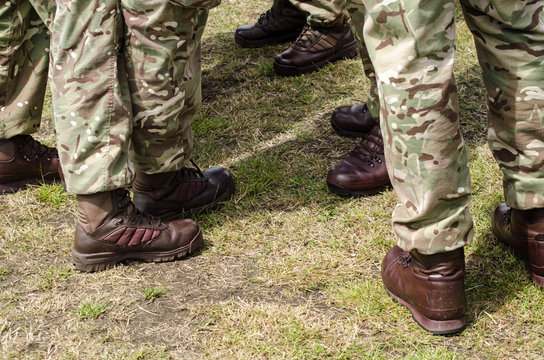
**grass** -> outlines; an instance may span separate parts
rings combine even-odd
[[[47,206],[58,207],[65,204],[70,195],[64,190],[60,184],[51,185],[47,184],[37,186],[37,190],[35,195],[37,200]]]
[[[154,287],[142,285],[142,289],[141,289],[144,296],[147,300],[150,300],[161,297],[166,296],[167,293],[165,288],[161,286],[162,287]]]
[[[484,91],[470,34],[462,21],[457,22],[458,46],[456,74],[458,80],[462,129],[469,151],[474,196],[470,205],[475,225],[475,241],[466,249],[467,263],[466,293],[468,306],[468,329],[458,336],[438,337],[427,334],[411,320],[410,313],[387,297],[378,274],[382,257],[394,243],[389,220],[397,198],[392,190],[367,198],[342,198],[328,192],[324,178],[327,170],[358,142],[337,136],[329,126],[329,116],[336,106],[363,102],[368,90],[359,59],[338,62],[312,74],[287,78],[275,76],[270,61],[286,44],[254,50],[234,47],[233,34],[236,26],[253,22],[270,2],[230,0],[212,11],[203,46],[203,105],[194,121],[195,149],[201,168],[218,165],[229,167],[236,179],[237,191],[232,201],[218,210],[195,218],[203,230],[207,246],[200,255],[172,263],[128,263],[100,273],[79,273],[72,268],[70,252],[75,222],[75,198],[56,186],[36,186],[0,199],[0,358],[11,359],[468,359],[541,359],[544,346],[544,292],[531,285],[522,263],[498,247],[489,227],[492,211],[503,199],[500,173],[485,143],[486,112]],[[44,119],[38,138],[48,144],[55,144],[48,94]]]
[[[106,305],[98,303],[92,300],[85,302],[81,304],[76,313],[76,317],[80,320],[95,319],[105,312],[106,308]]]

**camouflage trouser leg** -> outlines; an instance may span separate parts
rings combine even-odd
[[[187,165],[189,159],[192,155],[192,144],[193,138],[191,124],[195,114],[201,103],[201,41],[208,15],[208,10],[178,6],[167,0],[144,2],[140,0],[122,0],[125,22],[130,34],[126,40],[129,85],[134,115],[133,124],[133,155],[137,168],[147,173],[159,173],[178,170]]]
[[[454,43],[454,2],[445,0],[414,4],[403,1],[380,2],[364,0],[358,4],[369,12],[365,20],[365,40],[376,68],[381,102],[381,120],[386,146],[386,156],[391,177],[400,202],[393,214],[393,228],[399,239],[399,245],[407,250],[416,248],[425,253],[433,253],[463,246],[471,239],[472,225],[467,208],[470,189],[466,156],[458,128],[457,91],[453,77]],[[504,173],[505,192],[508,203],[517,208],[543,207],[544,203],[542,196],[543,177],[542,166],[544,157],[543,120],[543,48],[542,13],[538,2],[466,0],[462,2],[469,26],[474,32],[488,94],[490,126],[489,143]]]
[[[351,0],[354,6],[359,6],[361,12],[366,12],[364,24],[364,39],[376,71],[380,102],[380,119],[389,174],[400,201],[393,213],[393,229],[402,248],[409,250],[416,248],[426,254],[455,249],[468,243],[472,236],[472,222],[468,209],[470,190],[469,170],[466,153],[459,129],[457,91],[453,75],[453,65],[455,50],[454,0],[414,1],[395,0],[386,2],[375,0]]]
[[[530,2],[507,0],[484,1],[480,0],[466,0],[461,2],[463,6],[466,22],[473,32],[488,96],[489,120],[488,143],[503,172],[504,191],[507,204],[514,208],[521,209],[544,208],[544,26],[544,15],[542,11],[543,1]]]
[[[366,102],[369,111],[374,119],[379,119],[380,109],[377,84],[375,71],[369,55],[368,50],[364,41],[364,35],[363,31],[364,27],[364,8],[355,4],[352,1],[348,0],[346,2],[346,8],[350,16],[353,29],[353,33],[356,38],[362,61],[365,74],[370,83],[370,87]]]
[[[308,14],[308,23],[314,27],[341,27],[347,25],[349,22],[349,15],[345,6],[345,0],[289,0],[292,4],[302,11]]]
[[[31,5],[28,0],[6,0],[0,6],[0,139],[10,138],[16,135],[33,133],[39,128],[47,80],[48,56],[46,51],[49,46],[49,36],[45,25]]]
[[[132,182],[134,166],[147,173],[156,173],[177,170],[185,165],[191,155],[192,148],[191,119],[200,102],[200,41],[207,16],[207,10],[182,6],[167,0],[107,0],[96,2],[81,0],[58,0],[52,31],[51,52],[51,68],[53,103],[60,157],[69,191],[79,194],[90,194],[128,186]]]

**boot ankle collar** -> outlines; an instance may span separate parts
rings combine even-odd
[[[421,254],[417,249],[410,251],[410,254],[413,261],[422,271],[435,274],[438,273],[444,276],[451,275],[459,271],[464,271],[465,267],[464,251],[462,247],[455,250],[428,255]]]

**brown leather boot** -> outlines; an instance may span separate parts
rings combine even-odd
[[[126,190],[120,189],[115,191],[99,193],[92,195],[78,195],[77,200],[79,220],[77,224],[72,252],[73,263],[78,270],[88,272],[104,270],[124,260],[142,260],[148,262],[160,262],[171,261],[193,253],[203,245],[201,232],[198,226],[194,221],[187,219],[165,222],[135,209]]]
[[[324,66],[328,63],[337,60],[351,58],[357,56],[357,47],[355,39],[351,32],[349,25],[341,28],[327,29],[314,29],[307,24],[300,35],[290,48],[276,56],[273,63],[275,72],[280,75],[298,75],[314,71]]]
[[[30,184],[47,183],[51,183],[56,180],[60,180],[59,172],[60,168],[58,153],[56,149],[44,145],[35,140],[29,135],[18,135],[14,137],[6,140],[0,140],[0,195],[15,192]]]
[[[369,112],[366,104],[360,104],[356,105],[339,107],[335,109],[331,117],[330,122],[332,127],[339,135],[349,137],[362,137],[368,133],[377,123]]]
[[[134,195],[134,203],[140,211],[168,220],[212,209],[220,203],[228,200],[235,191],[234,181],[231,174],[225,168],[217,167],[202,171],[193,162],[194,168],[184,168],[177,172],[150,175],[137,171],[132,187]]]
[[[287,0],[275,0],[271,9],[260,15],[259,19],[255,24],[239,27],[235,33],[235,42],[242,47],[247,48],[254,48],[272,45],[295,40],[298,36],[306,23],[306,15],[295,7]]]
[[[510,208],[505,204],[501,204],[496,209],[494,214],[493,231],[498,240],[507,248],[513,252],[516,256],[525,262],[528,271],[534,284],[540,287],[544,287],[544,209],[519,210]]]
[[[381,270],[383,283],[388,293],[393,299],[406,307],[411,311],[413,318],[423,329],[437,335],[457,333],[463,330],[467,326],[465,317],[466,305],[464,290],[464,280],[465,268],[464,253],[462,248],[451,251],[429,255],[420,254],[417,250],[406,252],[396,245],[388,253],[383,260]]]
[[[375,125],[372,129],[350,153],[343,159],[332,167],[327,175],[327,183],[329,190],[343,196],[365,196],[375,194],[385,189],[390,183],[385,162],[384,151],[384,147],[379,125]]]

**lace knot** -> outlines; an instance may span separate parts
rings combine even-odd
[[[299,35],[295,41],[295,44],[302,47],[303,48],[307,49],[311,47],[317,38],[318,36],[316,33],[316,31],[312,29],[310,25],[305,25],[302,31]]]
[[[411,257],[409,252],[405,252],[397,258],[396,262],[404,268],[408,267],[411,261]]]

